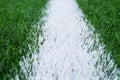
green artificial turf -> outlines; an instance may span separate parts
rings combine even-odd
[[[45,6],[47,2],[47,0],[0,0],[0,80],[8,80],[12,78],[14,79],[14,78],[17,73],[19,77],[23,80],[24,76],[21,75],[23,74],[19,64],[19,61],[23,60],[22,57],[22,56],[26,57],[27,54],[31,54],[29,56],[31,57],[32,52],[31,51],[36,48],[38,48],[37,41],[38,43],[38,37],[40,34],[40,30],[37,30],[37,23],[43,15],[42,16],[42,11]],[[30,51],[30,45],[32,49]]]
[[[119,67],[120,69],[120,0],[77,0],[78,3],[80,8],[84,11],[83,12],[86,16],[86,17],[89,21],[94,27],[95,29],[95,33],[101,34],[100,35],[100,41],[104,43],[106,47],[105,48],[106,53],[109,53],[109,51],[112,55],[112,59],[114,59],[114,60],[117,65],[117,67]]]

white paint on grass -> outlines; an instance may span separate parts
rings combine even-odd
[[[105,55],[103,55],[104,52],[103,47],[104,49],[103,45],[99,44],[98,45],[99,41],[98,38],[94,36],[93,33],[93,29],[89,29],[86,23],[83,19],[83,15],[81,10],[79,9],[77,4],[76,1],[72,0],[50,0],[49,5],[47,10],[48,16],[45,17],[46,21],[45,20],[45,24],[43,27],[43,32],[45,39],[45,41],[43,45],[40,45],[40,52],[38,55],[34,55],[34,60],[35,58],[34,65],[34,76],[30,77],[30,79],[37,80],[106,80],[115,79],[117,80],[117,72],[116,68],[112,70],[112,71],[114,71],[107,75],[106,73],[114,66],[113,61],[109,59],[109,56]],[[91,48],[95,42],[96,44],[96,49],[92,50]],[[96,68],[95,65],[98,60],[99,62],[97,66],[96,64]],[[103,61],[99,61],[100,60],[100,56],[102,60]],[[106,62],[108,59],[108,65]]]

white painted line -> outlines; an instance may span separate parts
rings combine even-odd
[[[84,15],[83,14],[81,10],[79,9],[77,4],[75,0],[50,0],[50,5],[49,5],[47,10],[48,16],[44,17],[47,19],[43,28],[45,40],[44,44],[40,46],[40,51],[38,59],[39,59],[37,63],[36,61],[33,65],[37,67],[34,70],[36,73],[34,80],[100,80],[100,79],[104,80],[108,80],[112,79],[112,77],[117,79],[116,75],[111,76],[106,76],[106,72],[103,70],[108,70],[106,69],[102,70],[102,69],[107,67],[107,63],[105,67],[104,66],[103,61],[96,67],[95,66],[96,62],[100,59],[99,58],[104,52],[103,48],[105,48],[102,45],[98,44],[98,50],[93,50],[91,51],[89,50],[92,45],[93,47],[94,42],[98,43],[99,41],[96,37],[96,39],[92,37],[93,33],[93,28],[91,31],[88,27],[86,23],[83,18]],[[115,70],[113,74],[117,74]],[[104,61],[105,57],[105,55],[103,59]],[[113,61],[110,62],[113,63]]]

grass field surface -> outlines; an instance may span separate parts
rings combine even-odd
[[[25,57],[28,53],[30,57],[32,53],[29,52],[33,51],[28,47],[32,47],[34,44],[34,48],[36,48],[38,47],[37,40],[37,36],[40,34],[37,31],[37,22],[41,19],[43,15],[42,16],[42,11],[45,6],[47,2],[47,0],[0,0],[0,80],[7,80],[11,78],[15,78],[14,77],[17,73],[22,80],[23,77],[24,79],[24,76],[20,76],[21,75],[23,74],[19,64],[19,61],[22,61],[22,56],[24,56]]]
[[[46,17],[47,21],[41,20],[44,14],[43,12],[46,7],[48,0],[0,0],[0,80],[27,80],[32,68],[37,67],[33,70],[37,75],[30,76],[31,79],[34,78],[37,80],[40,79],[46,80],[59,79],[64,80],[79,79],[84,80],[89,79],[102,80],[106,79],[111,80],[113,79],[118,80],[120,75],[119,76],[120,62],[120,0],[76,0],[77,4],[74,0],[50,0],[49,4],[46,10],[48,13]],[[95,50],[96,52],[95,56],[91,55],[89,50],[90,46],[94,47],[95,40],[93,41],[94,38],[89,36],[89,34],[93,35],[95,34],[99,34],[98,39],[101,40],[97,43],[104,44],[105,46],[105,52],[103,49]],[[26,74],[19,63],[21,62],[28,58],[31,58],[27,63],[31,66],[26,69],[26,65],[24,66]],[[96,29],[93,33],[88,29],[89,25],[87,25],[86,20]],[[42,35],[46,38],[44,43],[39,44],[40,39],[38,38]],[[96,65],[98,58],[104,59],[101,61],[102,65]],[[107,61],[106,54],[110,53],[111,55],[109,61]],[[105,54],[104,58],[99,57],[99,52]],[[36,56],[36,59],[34,59],[34,53],[38,53],[39,56]],[[118,68],[117,70],[114,63],[114,61]],[[108,76],[106,77],[105,73],[108,73]],[[85,16],[85,20],[83,19],[83,15]],[[100,46],[104,47],[104,46],[100,45],[96,46]],[[99,66],[98,71],[96,70]],[[46,29],[44,32],[44,27]],[[41,28],[43,30],[43,34],[42,32]],[[86,44],[83,43],[86,41]],[[108,63],[113,62],[110,64]],[[94,76],[93,71],[95,74]],[[38,51],[41,50],[41,52]]]
[[[100,35],[99,37],[101,42],[105,44],[106,48],[105,46],[106,53],[111,53],[112,56],[111,59],[115,59],[114,60],[117,65],[117,67],[119,67],[120,69],[120,0],[77,0],[78,3],[80,7],[83,11],[83,12],[86,16],[86,17],[93,26],[95,29],[95,33],[101,34]]]

